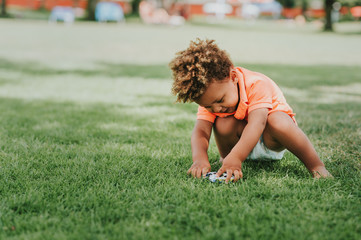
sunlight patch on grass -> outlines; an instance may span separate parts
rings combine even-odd
[[[361,84],[354,84],[338,86],[316,86],[306,90],[302,89],[286,87],[281,87],[286,97],[298,102],[303,103],[301,102],[308,103],[324,103],[329,104],[340,103],[357,102],[361,102]]]
[[[43,122],[39,124],[33,126],[33,130],[37,131],[38,130],[53,130],[57,128],[60,128],[61,126],[62,125],[58,122],[54,121],[49,122],[51,121],[47,121]]]
[[[182,112],[175,114],[168,114],[164,116],[163,116],[159,119],[152,119],[151,121],[163,123],[178,121],[195,121],[195,117],[194,114],[193,114]]]
[[[361,83],[355,83],[354,84],[338,86],[320,86],[315,89],[315,90],[319,90],[323,92],[327,92],[345,94],[357,95],[361,96]],[[361,78],[360,81],[361,82]]]
[[[114,122],[110,123],[104,123],[99,125],[99,128],[107,130],[118,131],[124,130],[131,131],[137,131],[139,130],[139,126],[126,125]]]
[[[142,115],[151,117],[152,116],[163,116],[163,114],[168,113],[176,113],[176,111],[175,109],[170,107],[171,106],[138,106],[140,107],[132,108],[131,107],[126,110],[127,113],[131,114]]]
[[[119,150],[123,152],[123,154],[129,154],[134,155],[140,152],[150,151],[149,150],[149,149],[145,144],[141,143],[135,143],[137,144],[131,143],[133,144],[122,144],[119,149]]]
[[[21,83],[21,78],[24,75],[19,72],[11,70],[9,70],[5,68],[0,68],[1,75],[0,76],[0,86],[10,84],[15,85],[13,84]]]
[[[101,77],[82,77],[71,75],[62,75],[64,76],[46,77],[33,77],[29,81],[25,76],[19,80],[22,84],[14,84],[8,80],[0,89],[0,97],[16,98],[30,100],[72,101],[82,103],[117,103],[126,106],[139,106],[148,103],[148,99],[137,98],[138,95],[149,95],[150,93],[156,96],[170,96],[170,83],[163,80],[138,78],[126,77],[113,78]]]

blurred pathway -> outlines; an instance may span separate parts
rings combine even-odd
[[[0,58],[13,61],[27,61],[39,63],[62,69],[94,68],[99,62],[141,64],[167,64],[174,55],[174,53],[187,47],[189,41],[198,37],[215,39],[219,45],[230,53],[232,59],[237,63],[242,63],[302,65],[352,65],[361,66],[361,34],[333,33],[323,33],[318,31],[316,27],[310,24],[303,27],[293,26],[286,23],[275,22],[271,23],[256,23],[252,26],[241,21],[238,26],[235,23],[215,26],[198,25],[187,25],[180,27],[158,26],[147,26],[133,23],[121,24],[103,24],[78,22],[71,26],[66,26],[62,24],[50,25],[46,22],[36,21],[0,20]]]

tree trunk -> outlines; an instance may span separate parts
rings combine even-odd
[[[2,0],[1,5],[1,11],[0,16],[5,17],[7,16],[6,5],[6,0]]]
[[[131,3],[132,9],[132,13],[135,15],[139,15],[139,5],[141,1],[142,0],[133,0]]]
[[[325,15],[325,20],[324,31],[333,31],[332,15],[333,3],[336,1],[334,0],[325,0],[325,3],[324,8],[326,16]]]
[[[87,19],[93,21],[95,20],[95,9],[97,4],[99,0],[88,0],[87,9]]]
[[[308,8],[308,5],[307,0],[302,0],[302,14],[306,19],[306,12]]]

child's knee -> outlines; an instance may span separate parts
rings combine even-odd
[[[296,125],[292,119],[289,115],[283,112],[277,112],[270,114],[267,120],[267,127],[272,132],[276,132],[280,133],[286,131],[286,132],[291,130],[294,127],[296,127]]]
[[[217,117],[214,125],[214,130],[216,135],[223,136],[230,136],[236,134],[239,136],[241,135],[244,128],[246,124],[244,121],[237,120],[237,119],[231,116],[223,118]]]

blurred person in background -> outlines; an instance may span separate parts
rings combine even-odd
[[[183,25],[185,21],[184,17],[183,17],[179,15],[171,15],[163,8],[158,8],[156,2],[152,0],[150,1],[144,0],[140,2],[139,9],[139,14],[143,22],[147,24],[160,24],[179,25]]]

